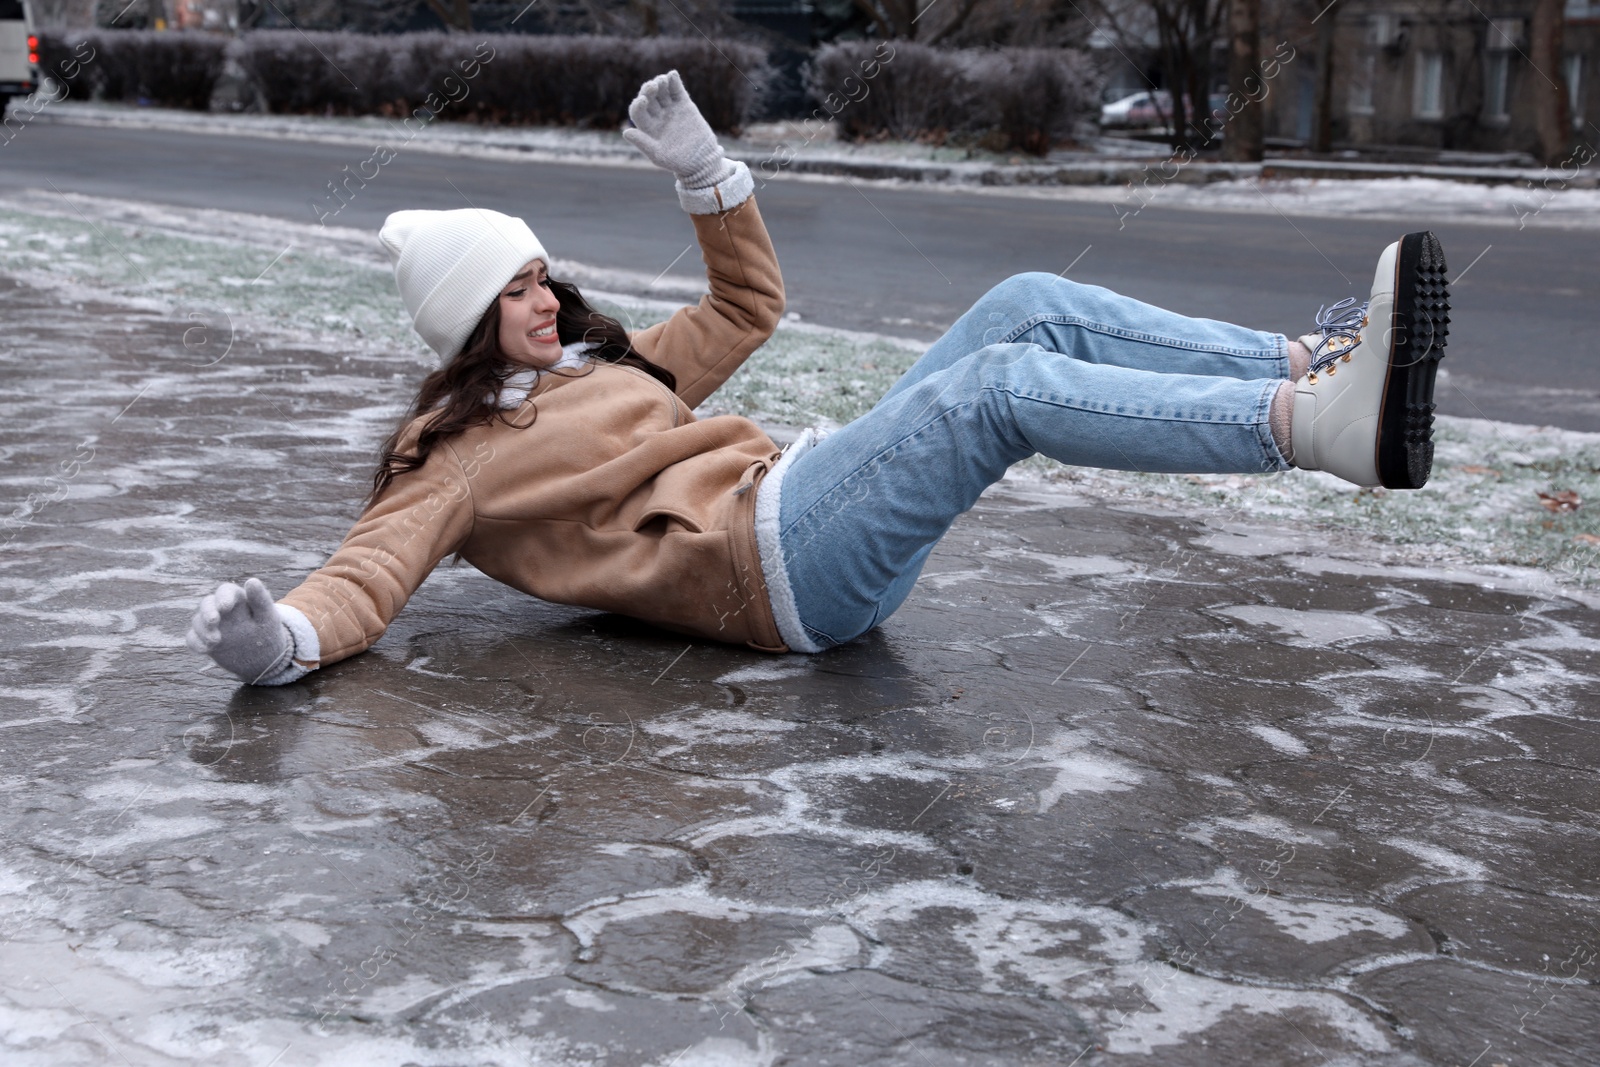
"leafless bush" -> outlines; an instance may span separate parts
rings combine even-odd
[[[1019,150],[1042,156],[1058,141],[1070,139],[1075,124],[1089,113],[1095,102],[1100,79],[1093,63],[1082,53],[1057,49],[1019,48],[980,53],[976,58],[983,100],[987,103],[993,135],[997,135],[1001,150]]]
[[[86,33],[40,31],[37,51],[39,69],[66,89],[66,95],[84,99],[93,93],[93,81],[90,72],[83,66],[82,57],[96,55]]]
[[[40,64],[76,96],[96,95],[103,99],[132,102],[145,101],[161,106],[201,110],[207,108],[211,94],[224,67],[229,39],[197,31],[129,31],[48,32],[40,34]],[[84,44],[92,50],[93,60],[81,61]],[[68,62],[75,55],[81,58],[78,64]]]
[[[566,125],[615,128],[625,120],[628,106],[643,81],[674,68],[714,129],[738,132],[758,110],[773,75],[763,50],[747,43],[689,38],[628,39],[586,36],[485,35],[428,33],[382,36],[285,30],[252,32],[234,42],[201,32],[103,31],[41,33],[41,62],[74,96],[119,101],[145,100],[165,106],[205,109],[230,54],[273,113],[410,116],[423,107],[437,112],[439,99],[449,97],[448,117],[488,123]],[[93,62],[70,64],[76,49],[86,43],[93,49]]]
[[[969,144],[1001,151],[1023,151],[1042,155],[1058,142],[1070,138],[1074,126],[1093,108],[1098,80],[1093,61],[1077,50],[1017,48],[978,50],[943,50],[896,40],[892,58],[879,60],[880,69],[862,95],[849,93],[849,81],[876,53],[872,42],[833,43],[819,50],[806,70],[806,87],[820,102],[844,94],[851,100],[837,114],[841,136],[858,140],[876,137]]]
[[[299,32],[292,30],[268,30],[249,33],[237,41],[233,54],[243,73],[257,85],[270,111],[281,113],[306,113],[348,115],[373,114],[421,105],[430,88],[413,80],[415,40],[409,35],[373,38],[338,32]]]
[[[235,52],[241,67],[256,81],[272,112],[355,114],[409,114],[473,59],[479,67],[466,95],[450,108],[450,117],[504,124],[551,124],[612,127],[622,124],[628,105],[645,79],[675,68],[710,123],[719,130],[739,130],[754,112],[770,74],[763,51],[743,43],[685,38],[628,39],[578,36],[488,35],[426,33],[372,38],[353,34],[258,31],[239,40]]]
[[[856,140],[885,136],[897,139],[943,139],[978,103],[968,98],[972,88],[964,78],[954,76],[956,54],[896,40],[887,56],[871,42],[830,43],[817,51],[803,73],[806,90],[836,116],[840,137]],[[865,68],[876,72],[862,91],[854,88]],[[846,99],[841,111],[829,101]]]
[[[1075,47],[1083,45],[1093,27],[1083,10],[1061,0],[978,0],[968,17],[937,42],[944,47]],[[917,37],[923,43],[931,43]]]

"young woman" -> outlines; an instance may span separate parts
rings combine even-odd
[[[675,174],[681,205],[691,214],[708,272],[710,294],[658,325],[632,333],[590,309],[576,289],[548,277],[546,251],[523,221],[488,211],[400,211],[379,232],[417,331],[442,359],[384,450],[367,508],[328,563],[276,604],[259,580],[224,585],[201,601],[186,642],[249,684],[283,684],[370,647],[441,558],[456,553],[498,581],[543,599],[629,615],[675,631],[772,652],[821,652],[876,628],[902,603],[940,537],[1008,467],[1037,451],[1072,465],[1164,472],[1328,471],[1361,486],[1421,488],[1430,473],[1433,381],[1448,326],[1444,255],[1432,233],[1409,234],[1382,251],[1368,303],[1347,299],[1318,314],[1315,332],[1298,339],[1175,314],[1048,274],[1018,274],[989,291],[862,417],[823,438],[809,429],[784,451],[748,418],[692,414],[773,332],[785,307],[781,275],[744,164],[729,161],[673,71],[643,85],[624,135],[653,162]]]

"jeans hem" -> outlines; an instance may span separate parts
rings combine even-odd
[[[1255,408],[1255,427],[1266,457],[1275,464],[1272,470],[1277,471],[1292,469],[1294,465],[1284,457],[1272,431],[1270,421],[1271,407],[1282,380],[1268,381],[1262,391]]]
[[[1274,334],[1279,357],[1281,361],[1281,373],[1275,376],[1287,380],[1292,380],[1292,368],[1289,356],[1289,349],[1290,339],[1284,334]]]

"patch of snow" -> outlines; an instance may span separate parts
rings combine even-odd
[[[1102,555],[1076,556],[1066,556],[1015,548],[999,548],[987,550],[984,555],[1002,559],[1025,559],[1033,561],[1047,569],[1048,573],[1040,576],[1057,579],[1089,575],[1123,574],[1132,568],[1127,562]]]
[[[1491,873],[1487,865],[1443,847],[1401,836],[1392,836],[1384,839],[1383,843],[1411,854],[1426,863],[1455,877],[1476,881],[1491,881]]]
[[[1194,887],[1191,891],[1200,896],[1237,898],[1261,914],[1286,934],[1303,943],[1312,944],[1336,940],[1360,933],[1369,933],[1391,940],[1404,939],[1410,932],[1410,926],[1400,917],[1376,908],[1331,902],[1289,898],[1250,891],[1232,872],[1221,884]]]
[[[1137,987],[1146,1002],[1146,1007],[1102,1014],[1103,1040],[1107,1053],[1154,1055],[1157,1048],[1184,1044],[1188,1038],[1216,1027],[1234,1013],[1269,1015],[1281,1018],[1291,1012],[1317,1020],[1365,1050],[1376,1053],[1397,1052],[1387,1034],[1370,1017],[1340,997],[1329,993],[1249,987],[1188,973],[1162,963],[1141,968],[1123,967],[1106,979],[1107,985],[1120,981]]]
[[[1277,750],[1287,755],[1301,757],[1309,755],[1311,750],[1306,744],[1291,734],[1279,728],[1263,724],[1255,724],[1247,727],[1246,729]]]
[[[770,664],[756,664],[728,672],[714,679],[715,684],[743,684],[755,682],[784,681],[810,673],[811,669],[808,657],[780,657]]]
[[[1300,647],[1316,648],[1342,641],[1390,635],[1394,630],[1383,621],[1368,615],[1337,611],[1289,609],[1270,605],[1237,605],[1215,609],[1220,613],[1250,624],[1271,626],[1285,633],[1297,635],[1299,639],[1285,642]]]

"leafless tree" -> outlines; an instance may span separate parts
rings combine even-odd
[[[238,0],[238,26],[246,29],[287,23],[293,27],[304,30],[349,30],[368,33],[394,32],[404,27],[419,7],[422,0]]]
[[[1245,102],[1232,117],[1224,139],[1224,155],[1226,159],[1239,162],[1256,162],[1263,158],[1263,121],[1262,102],[1255,97],[1254,85],[1259,85],[1261,77],[1260,66],[1260,0],[1230,0],[1228,18],[1230,41],[1228,84],[1230,92]]]
[[[980,0],[966,20],[947,34],[940,43],[954,47],[1081,47],[1092,28],[1084,9],[1062,0]]]
[[[91,26],[133,28],[152,25],[156,17],[164,17],[164,8],[158,0],[94,0]],[[36,4],[35,11],[41,10]]]
[[[731,17],[723,0],[582,0],[583,16],[575,20],[556,10],[546,14],[554,19],[554,28],[572,32],[590,32],[616,36],[643,37],[671,35],[741,36],[741,25]]]
[[[1324,154],[1331,151],[1332,145],[1334,104],[1333,99],[1334,72],[1337,51],[1335,47],[1336,29],[1342,6],[1339,0],[1332,0],[1314,21],[1316,34],[1315,69],[1316,78],[1313,97],[1312,127],[1309,148],[1314,153]]]
[[[929,45],[941,43],[964,25],[983,0],[855,0],[856,6],[868,16],[881,38],[906,39]]]
[[[97,0],[35,0],[31,5],[36,24],[41,28],[52,29],[86,29],[94,26]]]
[[[1119,40],[1125,49],[1153,50],[1172,98],[1171,137],[1172,147],[1197,150],[1211,144],[1211,134],[1206,124],[1211,112],[1209,101],[1213,71],[1212,53],[1220,37],[1229,0],[1093,0],[1097,15],[1104,20],[1100,28]]]
[[[444,24],[448,31],[470,32],[472,28],[472,18],[469,0],[426,0],[428,7]]]
[[[1534,75],[1529,81],[1535,102],[1535,125],[1542,162],[1552,166],[1559,165],[1567,156],[1572,140],[1569,92],[1562,67],[1564,0],[1535,0],[1530,26],[1529,57]]]

